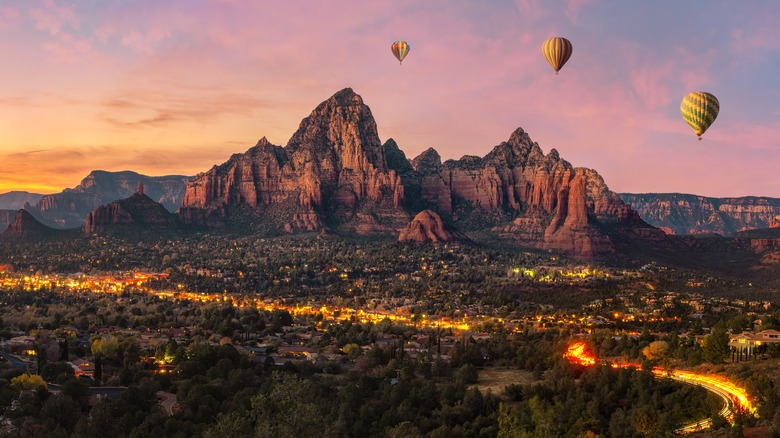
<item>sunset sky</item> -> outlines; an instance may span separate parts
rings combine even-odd
[[[495,0],[356,1],[130,0],[10,0],[0,2],[0,192],[22,189],[46,194],[74,186],[91,170],[132,170],[151,175],[177,174],[194,175],[252,146],[263,136],[282,146],[316,105],[344,87],[352,87],[373,110],[382,142],[392,137],[410,158],[433,146],[445,159],[484,154],[522,126],[546,153],[553,148],[574,165],[597,169],[612,190],[620,192],[679,192],[713,196],[780,195],[780,1],[697,1]],[[680,116],[680,100],[690,91],[709,91],[720,100],[721,112],[701,143]],[[550,36],[564,36],[573,42],[574,55],[557,77],[540,53],[543,41]],[[392,56],[389,45],[398,38],[408,41],[412,49],[402,66]]]

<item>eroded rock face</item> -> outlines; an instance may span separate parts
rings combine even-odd
[[[22,209],[17,211],[12,222],[8,226],[0,236],[5,239],[37,240],[53,236],[58,231],[44,225],[32,216],[28,211]]]
[[[477,228],[480,214],[488,219],[498,217],[501,224],[493,226],[493,230],[501,237],[517,240],[536,247],[568,253],[576,256],[589,257],[613,250],[610,240],[592,225],[594,220],[620,221],[636,215],[615,193],[610,191],[598,173],[590,169],[576,168],[561,158],[554,148],[546,156],[522,129],[518,129],[504,142],[497,146],[485,157],[468,156],[441,164],[438,154],[430,148],[411,162],[417,174],[411,177],[403,173],[402,180],[407,193],[418,193],[425,207],[431,208],[457,223],[464,221],[465,214],[469,215],[469,223],[476,213],[465,213],[464,206],[477,211]]]
[[[147,195],[170,211],[175,211],[181,204],[187,182],[189,177],[176,175],[168,176],[152,177],[129,171],[111,172],[96,170],[88,175],[75,187],[56,194],[44,195],[35,204],[27,203],[24,208],[30,211],[48,225],[59,228],[74,228],[82,226],[88,213],[102,205],[131,196],[135,191],[139,182],[143,183]]]
[[[401,231],[398,240],[402,242],[431,243],[436,244],[454,242],[466,242],[470,239],[458,231],[446,225],[438,214],[431,210],[424,210],[417,214],[405,229]]]
[[[156,202],[144,194],[143,185],[139,184],[137,192],[131,197],[98,207],[87,215],[85,227],[86,235],[102,235],[120,232],[153,230],[158,231],[175,231],[179,224],[177,216],[167,211],[161,204]]]
[[[381,222],[399,227],[409,219],[401,208],[404,193],[400,178],[394,170],[388,168],[383,147],[378,136],[375,122],[369,108],[363,103],[362,98],[350,89],[344,89],[321,104],[302,122],[285,147],[272,145],[264,138],[244,154],[235,155],[227,162],[197,176],[188,186],[182,204],[182,216],[185,221],[198,220],[202,217],[224,214],[226,206],[241,205],[261,214],[263,210],[274,204],[291,202],[294,207],[280,225],[280,230],[288,232],[321,228],[325,222],[356,227],[363,223],[355,213],[363,207],[369,206]],[[202,209],[204,213],[195,213],[190,209]],[[398,224],[397,217],[400,212],[403,220]]]
[[[491,229],[500,237],[516,240],[520,243],[585,257],[612,251],[611,241],[595,225],[600,222],[628,223],[642,220],[609,189],[596,171],[573,166],[561,158],[555,148],[545,155],[521,128],[483,157],[468,156],[442,163],[440,154],[431,147],[410,161],[392,138],[382,145],[370,110],[352,89],[345,89],[323,102],[302,122],[285,147],[272,145],[264,138],[246,153],[234,155],[225,163],[199,175],[189,183],[179,214],[184,222],[202,224],[230,214],[238,206],[248,209],[260,217],[273,217],[277,232],[312,231],[326,227],[335,231],[364,234],[398,232],[409,220],[410,215],[429,209],[464,230]]]

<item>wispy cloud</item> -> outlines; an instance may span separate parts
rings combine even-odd
[[[0,30],[9,28],[17,24],[20,14],[19,10],[13,7],[9,6],[0,6]]]
[[[44,0],[40,7],[34,7],[29,10],[29,15],[35,22],[35,27],[40,30],[44,30],[53,35],[59,34],[63,27],[68,26],[74,28],[79,27],[79,20],[76,14],[74,4],[61,4],[52,0]]]
[[[680,191],[708,190],[728,194],[749,180],[751,166],[762,170],[777,137],[777,87],[768,72],[780,65],[779,6],[769,2],[746,5],[724,2],[700,11],[697,3],[511,0],[471,2],[397,0],[369,2],[340,1],[246,2],[240,0],[97,2],[38,0],[25,3],[25,9],[0,5],[0,54],[15,61],[0,84],[0,151],[56,150],[85,153],[76,161],[73,154],[37,153],[15,163],[19,179],[75,183],[93,167],[130,168],[165,173],[202,171],[265,136],[282,146],[315,105],[347,85],[362,95],[374,113],[382,141],[392,136],[410,156],[434,145],[445,158],[485,154],[518,127],[524,127],[546,152],[554,147],[573,164],[597,168],[615,189],[677,183]],[[697,90],[710,91],[722,98],[723,111],[701,146],[679,115],[679,102],[686,93]],[[550,35],[564,35],[574,43],[574,56],[556,77],[541,55],[541,43]],[[413,50],[402,66],[390,55],[390,42],[406,38]],[[704,17],[693,26],[683,25],[694,11]],[[55,159],[65,163],[62,169],[50,165]],[[668,176],[672,170],[686,176]]]

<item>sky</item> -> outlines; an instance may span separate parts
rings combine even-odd
[[[572,165],[597,169],[613,192],[678,192],[720,197],[750,195],[780,197],[780,2],[756,0],[745,2],[706,0],[605,1],[591,0],[259,1],[223,0],[1,0],[0,9],[0,193],[17,189],[49,194],[75,185],[92,170],[131,170],[150,175],[197,174],[252,146],[263,136],[282,147],[315,106],[346,86],[353,88],[373,111],[382,143],[392,137],[410,159],[432,146],[446,159],[486,154],[521,126],[546,154],[554,147]],[[720,115],[700,141],[679,114],[680,100],[691,91],[709,91],[720,100]],[[552,36],[566,37],[573,43],[573,56],[556,76],[541,54],[542,42]],[[412,48],[401,66],[390,52],[390,44],[403,38]]]

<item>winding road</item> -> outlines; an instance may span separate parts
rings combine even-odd
[[[730,422],[736,410],[755,414],[755,408],[750,401],[745,389],[722,377],[715,374],[701,374],[690,371],[678,370],[671,370],[660,368],[653,368],[653,374],[659,378],[669,378],[682,383],[701,386],[721,398],[725,404],[718,414]],[[563,357],[574,363],[585,366],[592,366],[598,364],[607,365],[606,362],[596,360],[596,358],[586,352],[586,345],[580,341],[569,346]],[[679,434],[684,434],[703,430],[712,426],[712,418],[708,418],[682,426],[675,431]],[[638,364],[611,363],[612,368],[641,368]]]
[[[724,401],[724,406],[718,414],[720,416],[727,419],[731,417],[734,411],[734,407],[742,405],[739,395],[730,392],[722,387],[722,384],[710,381],[702,376],[687,372],[674,371],[670,374],[662,370],[653,371],[655,375],[661,377],[666,377],[683,383],[702,386],[709,391],[719,396]],[[680,427],[675,432],[679,434],[685,434],[700,431],[708,428],[712,426],[712,418],[708,418]]]

